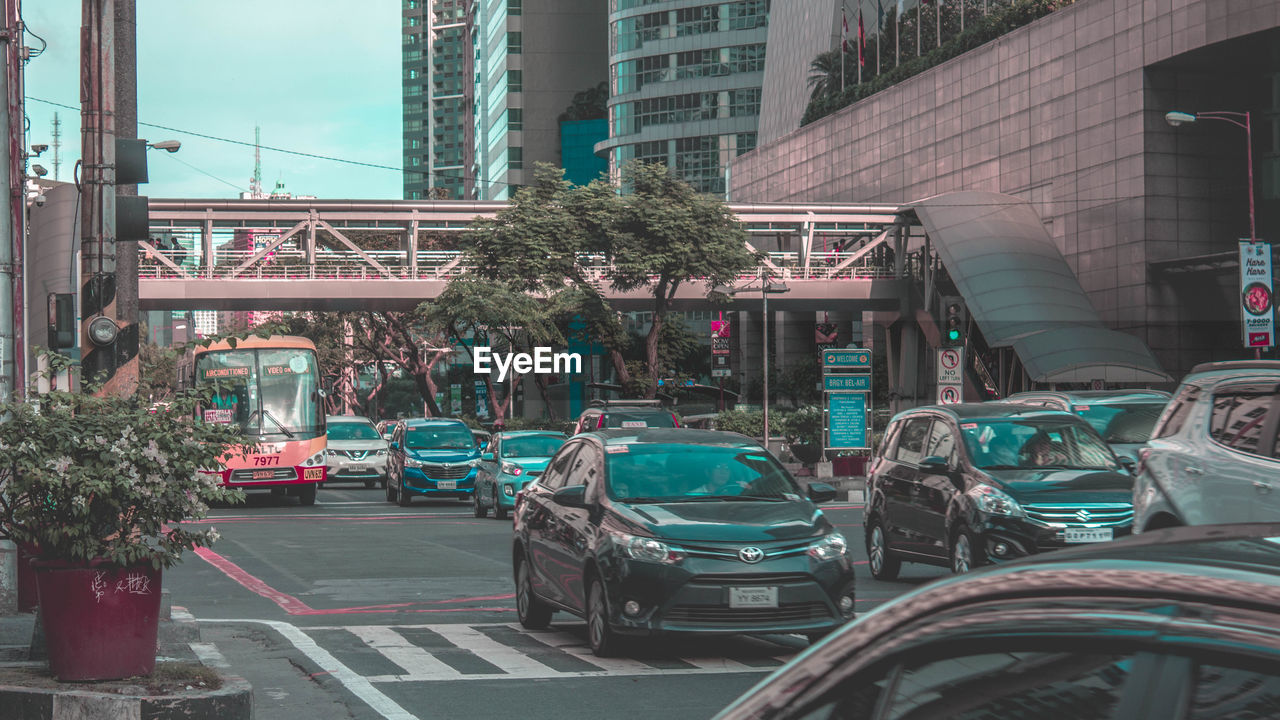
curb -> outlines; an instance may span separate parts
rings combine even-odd
[[[246,720],[252,717],[252,697],[250,684],[241,677],[223,675],[223,688],[189,696],[182,695],[154,696],[100,693],[85,690],[41,689],[0,685],[0,707],[6,708],[5,717],[9,720],[53,720],[61,718],[93,718],[97,720],[135,720],[142,717],[151,720]]]

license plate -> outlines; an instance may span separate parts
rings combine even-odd
[[[778,608],[777,587],[730,587],[729,592],[729,608]]]
[[[622,421],[621,426],[623,428],[646,428],[648,424],[644,421]]]
[[[437,481],[437,488],[443,490],[451,490],[456,489],[457,485],[456,481]]]
[[[264,479],[272,479],[274,475],[273,471],[267,470],[258,470],[253,472],[253,479],[257,480]]]
[[[350,465],[347,469],[351,472],[365,472],[368,468],[364,465]]]
[[[1068,528],[1064,530],[1064,543],[1082,543],[1105,542],[1113,540],[1113,530],[1110,528]]]

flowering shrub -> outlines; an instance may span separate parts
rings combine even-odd
[[[149,562],[156,568],[173,566],[185,550],[209,545],[219,537],[214,529],[194,529],[180,525],[180,521],[205,518],[210,502],[238,502],[244,498],[241,491],[222,487],[219,475],[199,472],[204,468],[215,468],[223,454],[245,450],[239,426],[195,422],[197,402],[208,399],[210,390],[187,391],[153,407],[136,397],[98,397],[86,392],[53,391],[31,396],[30,401],[0,403],[0,537],[35,546],[41,559],[73,561],[104,559],[121,566]],[[56,370],[67,361],[59,356],[52,356]]]

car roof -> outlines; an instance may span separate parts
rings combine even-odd
[[[326,416],[326,423],[358,423],[373,424],[373,422],[367,418],[360,416]]]
[[[986,402],[984,403],[967,403],[943,405],[926,405],[902,411],[894,416],[893,420],[924,412],[938,412],[952,415],[956,420],[973,419],[986,419],[1008,417],[1034,417],[1049,416],[1079,420],[1075,415],[1061,410],[1051,409],[1036,405],[1027,405],[1010,402]]]
[[[459,425],[465,427],[469,430],[472,430],[466,423],[461,420],[450,418],[417,418],[415,419],[407,419],[403,421],[407,427],[420,427],[436,425]]]
[[[551,430],[513,430],[511,431],[501,431],[495,434],[504,438],[531,436],[552,436],[560,438],[567,438],[567,435],[563,432]]]
[[[1225,380],[1261,378],[1271,381],[1280,379],[1280,361],[1252,360],[1228,361],[1205,363],[1195,365],[1183,380],[1184,383],[1192,383],[1198,385],[1209,384]]]
[[[683,428],[637,428],[635,429],[614,429],[598,430],[582,434],[577,437],[596,437],[606,446],[641,444],[677,444],[734,447],[760,447],[759,443],[745,435],[724,431]]]
[[[1017,402],[1019,398],[1037,395],[1051,395],[1067,399],[1071,401],[1083,400],[1098,404],[1134,400],[1167,401],[1171,398],[1171,394],[1165,391],[1144,389],[1114,389],[1116,390],[1042,391],[1030,391],[1015,393],[1005,398],[1005,402]]]

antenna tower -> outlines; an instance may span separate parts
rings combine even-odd
[[[250,189],[252,198],[259,198],[263,197],[261,181],[260,142],[260,126],[255,126],[254,163],[254,169]]]
[[[60,130],[60,120],[58,115],[55,111],[52,121],[52,147],[53,151],[52,162],[54,179],[56,182],[59,178],[60,156],[60,139],[61,135]]]

